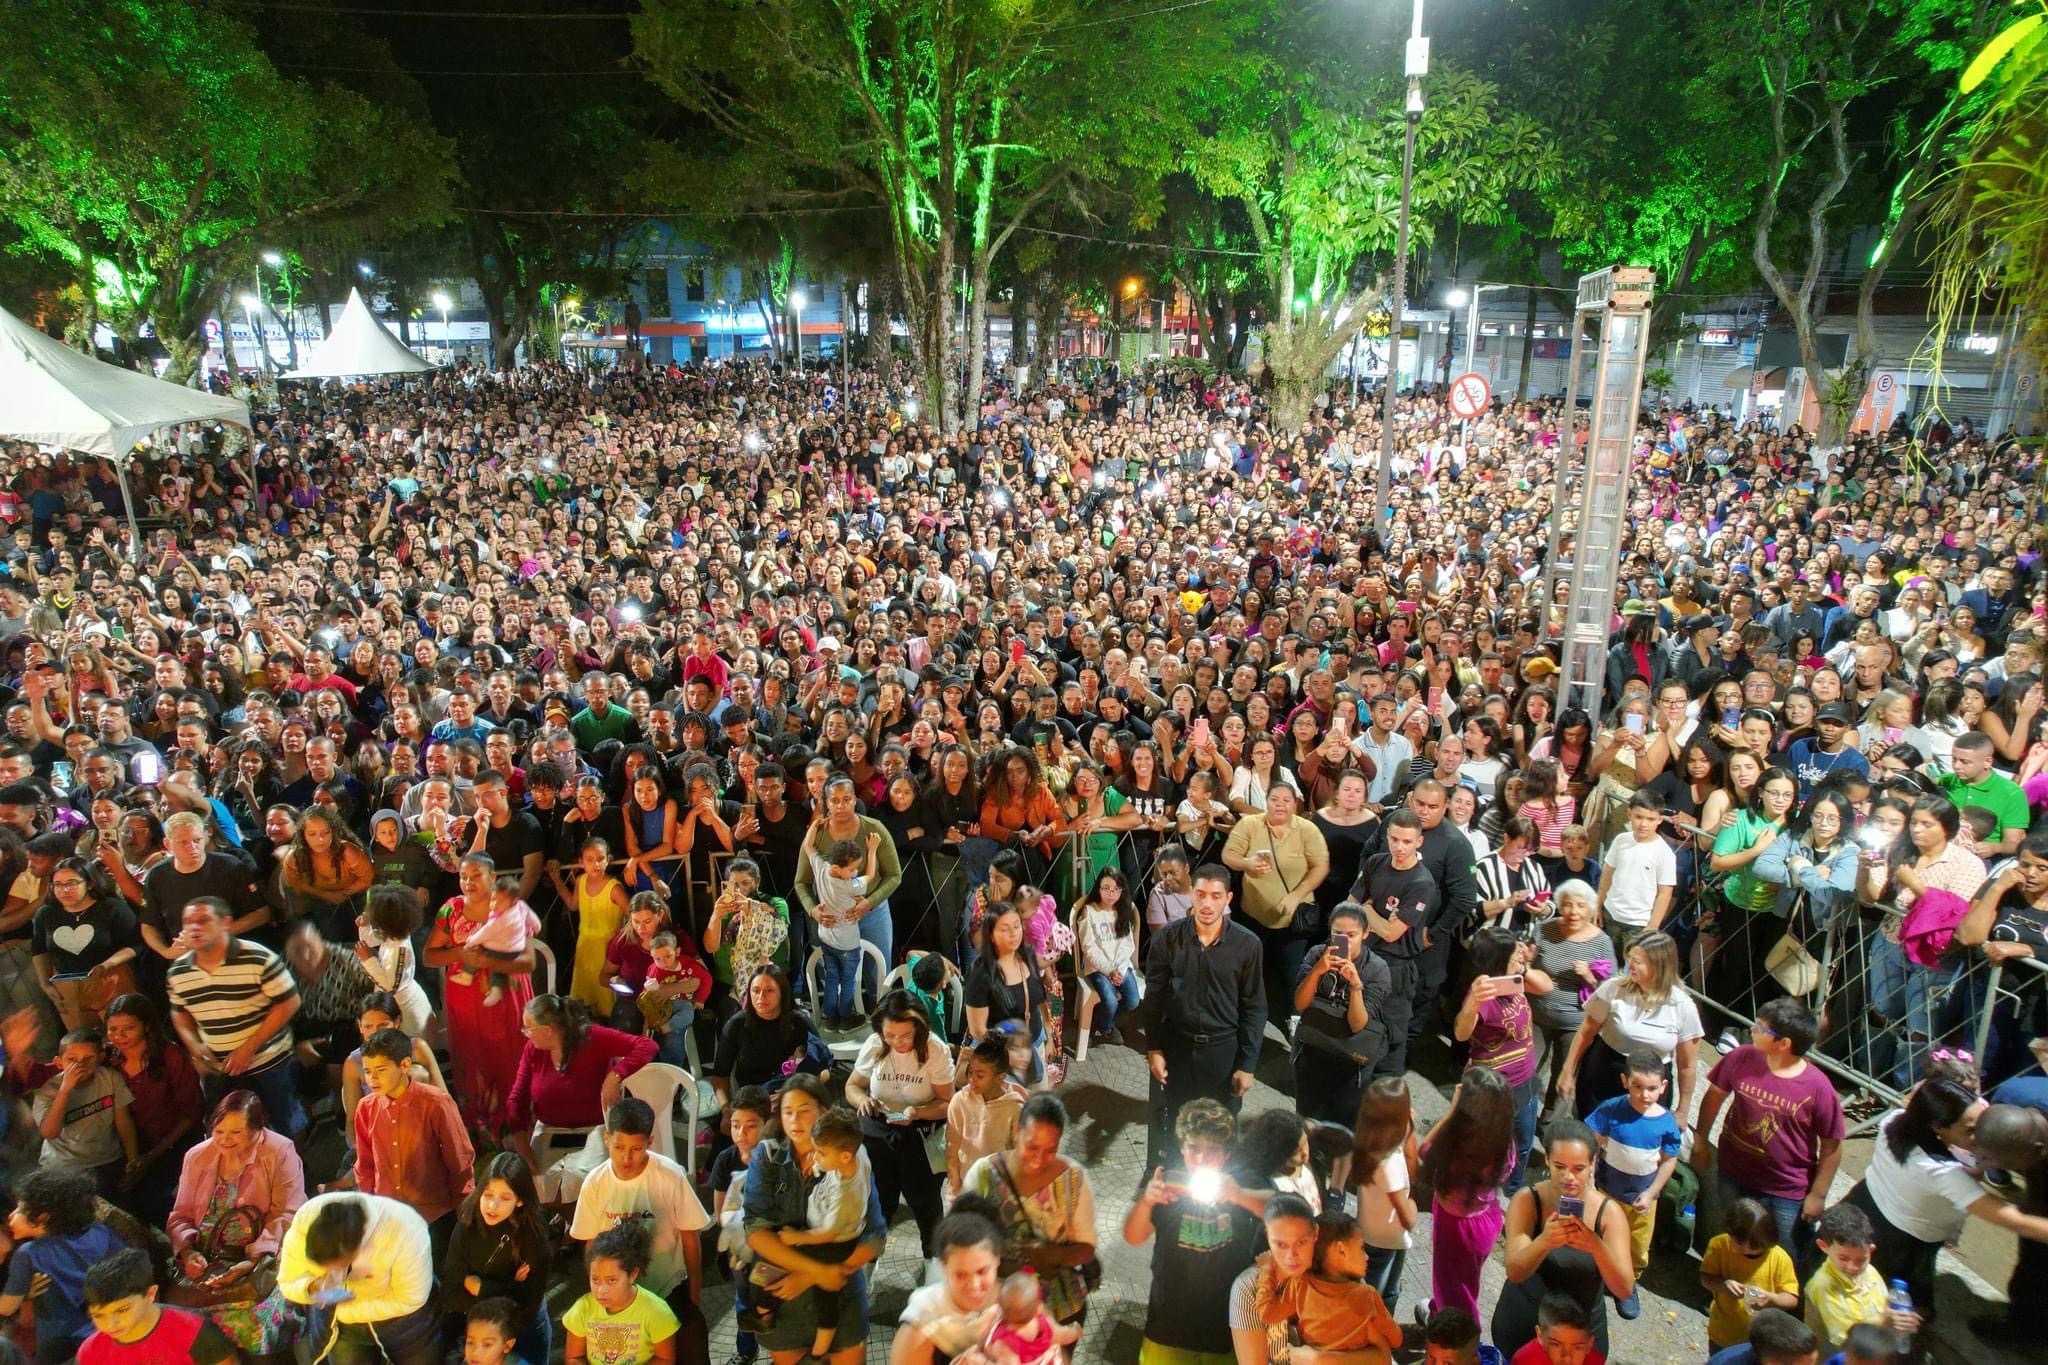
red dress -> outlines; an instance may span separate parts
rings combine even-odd
[[[497,1005],[486,1007],[481,1003],[490,986],[490,973],[476,971],[467,985],[451,978],[453,969],[443,968],[443,1000],[451,1058],[456,1074],[456,1097],[464,1119],[474,1130],[496,1132],[527,1044],[522,1028],[525,1009],[535,996],[530,976],[507,974],[505,990]],[[455,896],[444,905],[438,918],[450,944],[459,948],[483,925],[464,914],[462,895]],[[529,910],[529,939],[538,938],[542,926]]]

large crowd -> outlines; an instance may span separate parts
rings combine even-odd
[[[582,372],[546,365],[264,394],[252,440],[185,430],[130,468],[145,541],[131,546],[111,465],[25,446],[0,450],[0,997],[5,1009],[8,1349],[35,1361],[498,1361],[707,1362],[707,1300],[736,1321],[738,1360],[861,1362],[871,1330],[869,1273],[905,1205],[928,1269],[892,1328],[891,1365],[1040,1365],[1087,1345],[1103,1264],[1090,1171],[1062,1151],[1066,1070],[1092,1047],[1138,1049],[1150,1072],[1147,1174],[1120,1232],[1153,1258],[1140,1360],[1167,1365],[1620,1360],[1651,1257],[1699,1272],[1714,1362],[1875,1364],[1912,1355],[1935,1313],[1935,1254],[1977,1217],[2021,1238],[2012,1303],[2048,1292],[2048,1081],[2036,1056],[2048,945],[2048,746],[2037,456],[1936,420],[1821,450],[1809,435],[1691,409],[1643,413],[1599,715],[1558,701],[1560,605],[1544,588],[1555,461],[1586,434],[1560,402],[1507,403],[1463,426],[1428,392],[1400,396],[1390,516],[1373,517],[1380,409],[1329,392],[1298,430],[1276,430],[1263,393],[1189,370],[1078,370],[1023,389],[992,375],[976,422],[948,437],[919,415],[906,375],[728,365]],[[1837,1190],[1847,1124],[1876,1108],[1868,1173]],[[1406,1087],[1413,1072],[1456,1092],[1424,1132]],[[1430,1293],[1397,1322],[1407,1252],[1422,1247]],[[1293,1103],[1241,1112],[1261,1076]]]

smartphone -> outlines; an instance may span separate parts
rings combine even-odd
[[[131,778],[137,785],[152,786],[160,784],[163,774],[163,763],[160,755],[153,750],[138,752],[131,762]]]
[[[1487,978],[1494,984],[1496,996],[1515,995],[1525,995],[1524,977],[1519,974]]]
[[[1738,704],[1722,708],[1722,723],[1725,729],[1734,730],[1739,725],[1741,716],[1741,708]]]
[[[1439,711],[1443,695],[1443,689],[1439,686],[1433,686],[1428,689],[1427,700],[1427,708],[1432,714]]]
[[[1627,713],[1624,718],[1625,728],[1629,733],[1639,736],[1645,733],[1645,719],[1642,715],[1635,713]]]
[[[1206,747],[1210,739],[1210,723],[1208,717],[1204,715],[1196,718],[1192,723],[1189,729],[1189,738],[1190,744],[1196,747]]]
[[[1558,1199],[1556,1212],[1558,1216],[1567,1216],[1583,1220],[1584,1210],[1584,1198],[1560,1195]]]
[[[1541,905],[1546,904],[1552,899],[1553,893],[1550,889],[1531,893],[1530,904],[1535,905]]]
[[[741,803],[741,819],[757,818],[757,807],[753,801]]]
[[[1900,727],[1887,726],[1884,730],[1884,738],[1887,746],[1897,746],[1903,738],[1903,731]]]

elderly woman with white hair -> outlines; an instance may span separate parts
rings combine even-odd
[[[1534,926],[1534,955],[1525,974],[1525,988],[1544,1061],[1546,1112],[1559,1093],[1559,1074],[1568,1048],[1585,1019],[1584,1005],[1597,987],[1615,972],[1620,957],[1610,936],[1599,927],[1596,890],[1584,880],[1575,878],[1564,881],[1552,892],[1540,892],[1521,907],[1525,913],[1547,916]]]

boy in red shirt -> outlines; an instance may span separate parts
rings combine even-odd
[[[1606,1357],[1596,1349],[1590,1315],[1582,1305],[1568,1296],[1555,1294],[1546,1297],[1539,1306],[1537,1336],[1512,1356],[1511,1365],[1606,1365]]]
[[[79,1365],[222,1365],[240,1360],[234,1345],[201,1314],[157,1304],[158,1290],[146,1252],[126,1247],[103,1258],[88,1269],[83,1280],[83,1301],[96,1331],[79,1346]]]

